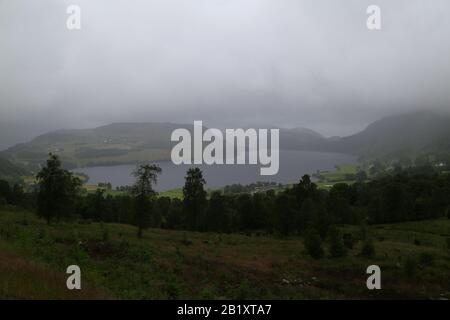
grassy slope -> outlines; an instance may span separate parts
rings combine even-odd
[[[109,297],[100,290],[89,287],[84,287],[81,291],[76,290],[72,291],[67,290],[65,285],[66,275],[62,272],[56,272],[50,269],[45,265],[29,261],[0,247],[0,297],[3,299],[105,299]]]
[[[134,227],[116,224],[96,224],[63,223],[47,227],[44,222],[30,213],[8,209],[0,209],[0,255],[19,261],[14,268],[10,268],[8,263],[0,262],[0,297],[43,298],[49,297],[68,298],[74,297],[64,290],[65,279],[61,274],[69,264],[77,264],[82,268],[83,283],[103,290],[105,297],[158,299],[171,298],[277,298],[281,299],[322,298],[438,298],[449,294],[450,259],[445,247],[445,236],[450,235],[450,220],[443,220],[380,226],[374,227],[370,230],[375,239],[377,258],[368,259],[357,256],[362,243],[357,244],[347,258],[313,260],[305,254],[302,241],[298,239],[278,239],[262,236],[224,235],[150,229],[146,231],[142,240],[136,239]],[[422,252],[434,255],[434,264],[419,269],[415,278],[405,276],[404,263],[408,256],[417,258]],[[366,267],[371,264],[379,264],[382,270],[382,290],[374,292],[366,289]],[[350,226],[343,226],[347,231],[358,235],[358,229]],[[98,296],[97,290],[91,293],[82,291],[83,297]],[[416,238],[422,242],[420,246],[412,244]]]

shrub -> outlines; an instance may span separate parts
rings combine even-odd
[[[323,257],[324,255],[324,251],[322,247],[322,241],[320,235],[316,232],[318,231],[309,231],[306,235],[304,240],[305,248],[309,255],[315,259],[319,259]]]
[[[408,257],[406,261],[405,260],[404,271],[405,275],[409,278],[415,278],[417,273],[417,263],[415,259],[411,257]]]
[[[331,257],[336,258],[342,257],[346,255],[346,248],[343,241],[340,231],[336,227],[332,227],[330,230],[330,253]]]
[[[428,253],[421,253],[419,257],[419,264],[423,267],[432,266],[434,261],[434,257],[432,254]]]
[[[364,257],[371,258],[375,256],[375,247],[372,241],[369,240],[364,243],[360,253],[360,255]]]
[[[193,243],[193,241],[187,238],[187,234],[185,233],[183,233],[183,237],[181,241],[182,244],[186,246],[192,245]]]
[[[355,240],[351,234],[349,234],[347,233],[343,235],[343,238],[344,246],[349,249],[353,249],[354,243],[355,245]]]
[[[166,281],[166,283],[165,290],[167,295],[167,299],[174,300],[179,298],[182,292],[182,290],[181,286],[179,282],[174,276],[170,276]]]
[[[109,241],[110,238],[108,229],[106,228],[104,228],[102,234],[102,240],[105,242]]]
[[[360,239],[363,239],[361,240],[366,241],[368,237],[368,229],[366,224],[364,223],[363,222],[360,226]]]
[[[46,237],[46,230],[44,229],[40,229],[38,232],[38,239],[42,240],[43,239]]]

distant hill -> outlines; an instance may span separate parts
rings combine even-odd
[[[319,148],[327,142],[327,139],[318,133],[310,129],[304,128],[296,128],[292,129],[280,129],[280,149],[299,150],[314,150]]]
[[[37,135],[43,133],[43,131],[39,129],[29,125],[7,122],[0,122],[0,150],[4,150],[19,143],[27,142],[33,138]]]
[[[171,133],[178,128],[185,128],[192,132],[192,125],[165,123],[115,123],[92,129],[66,130],[60,130],[41,135],[29,142],[20,144],[10,148],[3,153],[9,159],[14,162],[36,171],[48,156],[49,152],[59,154],[67,168],[92,166],[127,164],[139,162],[169,160],[171,148],[173,144],[170,140]],[[280,129],[280,148],[292,150],[309,150],[348,153],[368,158],[373,157],[390,157],[394,158],[404,156],[413,157],[419,153],[450,152],[450,115],[423,111],[396,115],[384,118],[374,122],[364,130],[351,136],[326,138],[314,131],[306,128]]]
[[[178,128],[185,128],[192,132],[192,125],[165,123],[115,123],[92,129],[60,130],[41,135],[27,143],[22,143],[8,149],[3,153],[16,162],[36,171],[48,156],[49,152],[59,154],[67,168],[72,168],[86,166],[92,166],[126,164],[147,161],[169,160],[173,144],[170,140],[172,132]],[[295,129],[280,129],[280,144],[282,149],[306,149],[326,141],[321,135],[309,129],[299,128]]]
[[[424,111],[408,113],[386,117],[371,124],[364,130],[354,135],[329,141],[320,148],[334,151],[354,154],[367,157],[371,157],[388,156],[393,157],[405,155],[412,155],[423,152],[441,152],[450,150],[450,116],[446,114]]]
[[[91,129],[60,130],[41,135],[27,143],[23,143],[7,149],[4,153],[14,161],[24,165],[34,170],[38,170],[40,166],[45,160],[50,152],[60,155],[66,168],[71,168],[96,165],[113,165],[131,163],[143,161],[169,160],[171,145],[170,136],[173,130],[180,128],[186,128],[190,130],[192,126],[166,123],[114,123],[109,125]]]

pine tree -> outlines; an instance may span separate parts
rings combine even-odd
[[[37,178],[39,186],[37,201],[37,210],[39,215],[45,217],[48,224],[55,218],[59,221],[62,218],[69,216],[74,211],[76,197],[79,195],[81,183],[80,179],[74,177],[72,173],[62,168],[61,162],[57,155],[50,154],[46,164],[37,175]]]
[[[203,177],[202,172],[199,168],[190,168],[187,172],[185,179],[185,184],[183,188],[183,194],[184,198],[183,202],[184,206],[185,214],[187,221],[187,227],[193,230],[199,230],[202,226],[202,216],[205,208],[206,202],[206,193],[204,189],[206,182]]]
[[[157,194],[153,189],[153,185],[157,183],[158,174],[162,171],[160,167],[156,165],[145,164],[146,165],[139,165],[132,175],[137,179],[131,189],[131,193],[134,198],[135,210],[135,222],[138,228],[138,237],[141,238],[144,229],[148,227],[153,203]]]

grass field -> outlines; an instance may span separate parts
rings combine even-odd
[[[86,184],[87,185],[83,185],[83,190],[84,189],[89,193],[94,193],[99,189],[104,190],[104,194],[107,196],[109,195],[114,196],[118,196],[127,194],[127,192],[123,191],[112,190],[108,190],[104,188],[101,188],[96,185],[92,185]],[[182,188],[178,188],[176,189],[160,192],[158,194],[159,197],[165,197],[181,199],[183,198],[183,193]]]
[[[48,226],[32,213],[12,208],[2,208],[0,212],[0,298],[40,298],[77,299],[101,298],[146,299],[175,299],[184,298],[207,299],[221,298],[230,299],[254,299],[258,298],[291,299],[318,298],[323,299],[346,298],[422,298],[429,299],[450,298],[450,258],[445,239],[450,235],[450,219],[375,226],[368,228],[375,241],[376,257],[371,259],[360,257],[361,242],[357,243],[345,258],[314,260],[305,253],[302,241],[298,238],[282,239],[266,236],[233,235],[176,231],[153,229],[147,230],[142,240],[136,239],[136,229],[132,226],[116,224],[88,223],[61,223]],[[66,267],[72,264],[79,265],[82,271],[82,291],[70,291],[65,289]],[[366,267],[372,264],[380,265],[382,272],[382,290],[371,291],[366,288]],[[359,227],[341,226],[345,231],[353,234],[357,238],[360,233]],[[413,273],[404,271],[411,259],[417,261]]]
[[[350,178],[356,174],[359,168],[355,165],[339,165],[341,166],[336,166],[335,170],[329,171],[320,171],[320,179],[316,182],[319,188],[330,189],[335,183],[342,183],[351,184],[355,182],[355,180]]]
[[[182,188],[178,188],[178,189],[169,190],[169,191],[160,192],[158,195],[161,197],[168,197],[174,199],[183,199],[183,190]]]

